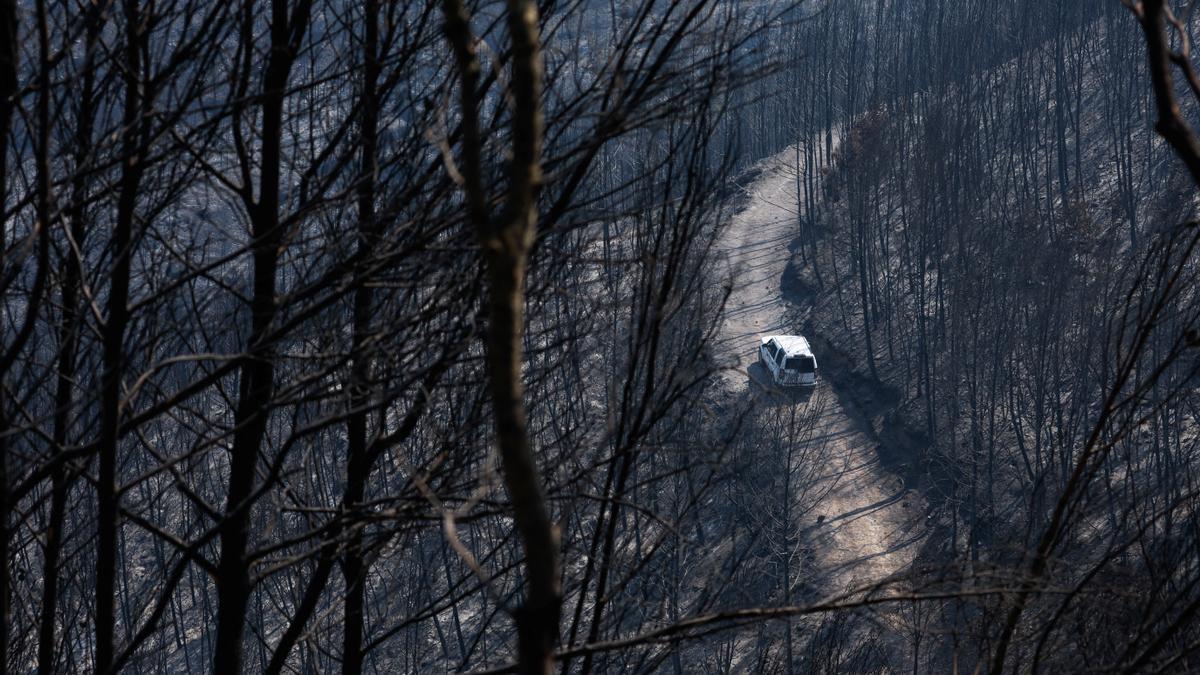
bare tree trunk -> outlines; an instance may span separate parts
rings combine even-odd
[[[19,46],[17,40],[18,27],[15,0],[0,0],[0,208],[5,207],[7,202],[7,167],[9,131],[15,108],[18,83]],[[0,250],[5,249],[6,239],[4,228],[0,228]]]
[[[143,130],[146,123],[142,116],[144,101],[141,60],[144,30],[138,0],[127,0],[124,4],[126,27],[124,81],[122,165],[116,218],[111,246],[113,259],[107,318],[104,329],[103,348],[104,371],[101,402],[101,437],[98,446],[98,525],[96,606],[96,672],[107,672],[113,663],[118,534],[119,528],[118,507],[117,448],[119,439],[122,359],[125,330],[130,317],[128,305],[133,235],[133,221],[144,168]]]
[[[525,549],[526,601],[516,614],[520,671],[527,673],[553,673],[553,650],[557,640],[561,606],[558,533],[550,517],[528,433],[522,379],[525,276],[529,250],[536,234],[537,213],[535,197],[541,178],[542,111],[541,102],[542,75],[537,6],[533,0],[507,0],[508,24],[513,43],[512,93],[514,98],[512,153],[509,200],[500,223],[481,236],[489,283],[488,369],[498,441],[506,486],[513,501],[514,518]]]
[[[217,634],[213,670],[218,673],[241,673],[243,635],[249,598],[252,589],[247,553],[251,505],[257,462],[274,392],[275,360],[268,334],[276,314],[276,276],[283,235],[279,217],[282,159],[283,107],[290,71],[308,23],[310,0],[300,0],[293,16],[289,16],[287,0],[271,0],[270,53],[265,69],[261,90],[262,127],[260,153],[259,197],[254,200],[249,186],[244,186],[245,206],[251,221],[253,274],[253,291],[250,303],[251,331],[241,365],[224,519],[220,531],[221,555],[218,567],[218,595]]]
[[[359,278],[353,297],[352,336],[353,357],[350,388],[351,414],[347,422],[348,450],[345,512],[353,512],[361,506],[372,463],[368,454],[367,432],[371,357],[368,343],[371,323],[372,293],[365,279]],[[375,209],[377,171],[378,117],[377,83],[380,70],[378,58],[378,0],[366,0],[364,7],[363,74],[360,110],[361,173],[358,186],[359,250],[363,257],[378,244]],[[346,592],[343,638],[342,672],[346,675],[357,675],[362,672],[366,565],[364,560],[362,532],[355,527],[351,531],[343,568]]]
[[[548,509],[527,426],[522,375],[526,271],[529,252],[535,238],[537,221],[536,194],[541,181],[542,119],[542,77],[537,4],[532,0],[507,0],[508,29],[512,42],[512,158],[509,168],[508,199],[498,219],[489,216],[483,183],[476,92],[479,68],[467,13],[460,0],[444,0],[447,36],[452,45],[462,81],[460,87],[463,122],[463,168],[470,218],[478,232],[489,285],[487,345],[487,366],[497,439],[506,487],[512,500],[513,517],[525,551],[525,600],[515,613],[518,636],[518,669],[524,673],[553,673],[553,650],[557,641],[562,598],[559,562],[559,537]]]
[[[35,226],[39,240],[39,279],[45,276],[48,263],[48,242],[52,218],[53,190],[52,167],[50,156],[50,101],[52,94],[50,90],[50,30],[44,1],[40,0],[35,5],[35,16],[38,38],[38,90],[35,115],[36,141],[35,145],[36,175],[35,201],[36,219]],[[0,620],[4,624],[0,629],[0,664],[7,672],[9,656],[11,615],[10,515],[14,505],[10,492],[10,460],[7,444],[9,440],[0,440],[0,572]],[[12,362],[32,333],[33,322],[40,299],[40,289],[36,289],[26,308],[25,325],[3,357],[4,365],[0,369],[0,378],[5,377]],[[15,8],[9,7],[15,14],[5,17],[4,22],[10,26],[13,37],[12,72],[14,89],[5,100],[6,105],[15,94],[16,41],[17,34]],[[6,402],[0,392],[0,428],[6,428]],[[8,135],[8,119],[0,132]],[[13,109],[6,106],[6,117]],[[6,158],[0,152],[0,164]],[[7,195],[0,188],[0,197]]]
[[[86,231],[88,178],[86,168],[91,161],[95,108],[95,80],[93,51],[99,35],[102,16],[99,5],[89,5],[86,21],[85,59],[79,112],[76,117],[75,161],[71,201],[67,216],[72,245],[68,247],[60,295],[62,304],[53,432],[53,452],[61,453],[66,446],[72,416],[81,312],[79,305],[83,275],[82,262],[73,248],[76,244],[82,248]],[[54,673],[58,598],[58,573],[62,543],[62,532],[70,473],[63,457],[55,456],[50,459],[52,464],[50,513],[46,529],[38,652],[38,671],[45,674]]]
[[[1194,182],[1200,186],[1200,142],[1181,112],[1174,90],[1171,64],[1174,56],[1170,49],[1165,23],[1167,19],[1164,0],[1146,0],[1135,5],[1140,9],[1140,19],[1144,32],[1158,116],[1155,129],[1168,142],[1187,168]],[[1188,61],[1185,70],[1193,87],[1197,86],[1196,74]],[[1200,93],[1193,89],[1193,93],[1200,99]],[[1185,59],[1189,54],[1183,53]]]
[[[7,174],[8,136],[16,101],[19,50],[17,40],[17,18],[15,0],[0,0],[0,212],[7,206]],[[0,440],[0,670],[8,671],[9,630],[11,611],[10,607],[9,528],[9,501],[10,479],[8,475],[8,438],[3,436]],[[6,425],[5,396],[0,390],[0,428]],[[4,228],[0,226],[0,252],[7,249]],[[0,264],[0,272],[4,272],[4,265]]]

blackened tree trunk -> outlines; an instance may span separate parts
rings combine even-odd
[[[283,105],[291,69],[307,28],[311,0],[300,0],[290,16],[287,0],[271,0],[270,49],[261,86],[261,130],[259,192],[256,200],[249,186],[244,186],[243,200],[251,224],[253,287],[250,303],[251,330],[241,364],[225,509],[220,531],[221,554],[217,572],[218,597],[217,634],[213,670],[218,673],[241,673],[243,632],[252,585],[247,552],[251,510],[257,462],[274,392],[275,361],[269,333],[276,314],[276,276],[283,237],[280,221],[280,179],[282,168]]]
[[[18,28],[15,0],[0,0],[0,211],[7,203],[7,168],[9,131],[15,107],[18,82],[17,72],[19,52],[17,37]],[[8,658],[10,615],[9,523],[10,481],[8,471],[9,439],[5,436],[0,436],[0,670],[8,671]],[[0,392],[0,427],[5,426],[6,416],[4,394]],[[4,227],[0,227],[0,252],[7,249]],[[6,265],[0,263],[0,272],[6,271]]]
[[[371,362],[369,339],[371,327],[372,291],[360,273],[353,299],[353,358],[350,388],[351,414],[347,422],[348,451],[345,511],[351,514],[361,507],[372,462],[368,454],[367,427],[370,396]],[[377,87],[380,69],[378,58],[378,22],[379,5],[377,0],[367,0],[364,5],[363,74],[360,110],[361,173],[357,192],[359,227],[359,258],[365,260],[378,243],[375,213],[379,105]],[[355,529],[351,531],[343,567],[346,590],[344,621],[342,671],[345,675],[357,675],[362,672],[366,565],[361,531]]]
[[[142,77],[142,58],[146,26],[137,0],[126,0],[124,7],[126,26],[123,75],[122,160],[117,210],[111,244],[112,260],[108,308],[103,337],[103,374],[101,404],[101,436],[99,440],[97,488],[98,506],[97,581],[95,596],[96,672],[107,672],[113,663],[118,536],[119,532],[117,458],[120,430],[122,367],[125,333],[129,318],[128,305],[135,213],[144,170],[145,132],[148,121],[144,107],[147,95]]]
[[[63,523],[70,476],[61,453],[68,442],[72,417],[81,313],[79,303],[83,273],[82,262],[73,247],[83,249],[88,215],[88,167],[92,161],[95,108],[95,60],[93,56],[103,19],[99,4],[92,4],[86,15],[85,57],[82,74],[79,111],[76,116],[75,143],[75,163],[70,206],[66,215],[71,243],[67,248],[60,294],[62,307],[59,329],[59,347],[53,431],[54,451],[60,455],[51,457],[51,498],[49,518],[46,528],[42,594],[38,646],[38,671],[45,674],[55,672],[55,651],[59,587],[58,570],[61,556]]]

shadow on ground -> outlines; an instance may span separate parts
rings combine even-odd
[[[782,387],[775,384],[768,369],[760,361],[756,361],[747,368],[747,373],[749,381],[749,390],[757,403],[771,406],[794,405],[806,403],[811,399],[817,387]]]

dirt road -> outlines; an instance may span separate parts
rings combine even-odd
[[[756,359],[760,335],[798,332],[786,322],[796,310],[783,300],[780,281],[790,256],[788,247],[796,233],[795,151],[787,150],[764,162],[756,179],[746,187],[749,196],[744,208],[735,214],[719,245],[726,257],[732,289],[721,334],[721,346],[732,368],[722,375],[729,396],[742,396],[751,388],[756,406],[773,406],[768,414],[787,414],[787,406],[801,406],[817,415],[809,436],[810,451],[802,454],[805,466],[793,466],[793,473],[805,476],[808,489],[796,498],[810,500],[797,509],[804,539],[810,544],[809,567],[801,572],[799,582],[816,595],[826,596],[882,580],[909,567],[925,532],[925,508],[918,493],[904,488],[902,480],[882,467],[871,432],[852,415],[839,392],[839,383],[825,376],[814,393],[803,399],[775,396],[765,382],[765,371]]]

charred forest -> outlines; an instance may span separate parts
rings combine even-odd
[[[1200,57],[1191,52],[1200,17],[1188,0],[0,0],[0,671],[8,673],[1011,673],[1200,672]]]

